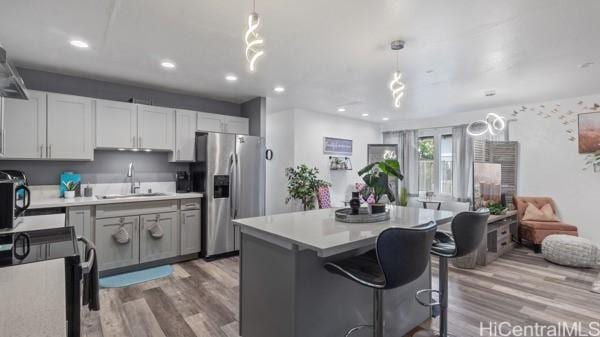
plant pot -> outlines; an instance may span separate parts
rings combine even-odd
[[[370,209],[371,209],[371,213],[374,214],[384,213],[386,210],[386,205],[384,204],[371,204]]]
[[[67,199],[73,199],[75,196],[75,191],[64,191],[64,198]]]

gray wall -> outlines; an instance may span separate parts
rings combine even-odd
[[[153,105],[214,113],[235,116],[241,116],[241,106],[238,104],[195,96],[174,93],[152,89],[108,82],[42,71],[23,68],[17,68],[23,78],[27,88],[34,90],[45,91],[96,98],[118,101],[127,101],[133,97],[139,99],[147,99],[152,101]]]
[[[136,179],[145,182],[156,182],[175,181],[174,175],[176,171],[188,171],[189,165],[185,163],[168,163],[168,153],[160,152],[143,152],[95,151],[95,158],[93,162],[62,161],[29,161],[21,160],[17,161],[5,160],[0,160],[0,169],[22,170],[28,176],[30,185],[58,185],[60,174],[66,171],[80,172],[83,183],[113,183],[128,182],[127,174],[128,164],[133,161],[136,169]]]
[[[241,104],[241,116],[244,117],[249,118],[250,130],[250,135],[255,136],[265,136],[266,132],[264,129],[266,114],[266,97],[258,97],[251,100]]]

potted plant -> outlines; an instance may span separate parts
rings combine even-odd
[[[500,202],[492,202],[487,205],[487,207],[491,215],[501,215],[506,213],[507,209],[507,208],[503,206]]]
[[[367,201],[371,195],[373,201],[370,205],[372,213],[380,213],[385,212],[385,204],[381,203],[381,199],[385,194],[390,202],[396,201],[395,193],[392,190],[389,183],[389,177],[395,177],[402,181],[403,176],[400,170],[400,166],[398,161],[394,159],[388,159],[382,161],[376,162],[368,165],[358,172],[367,186],[368,187],[362,190],[363,197]]]
[[[286,176],[288,179],[288,190],[289,196],[285,199],[286,204],[293,200],[301,200],[304,211],[314,209],[317,191],[319,187],[331,186],[330,183],[320,179],[316,176],[319,172],[317,168],[309,168],[306,164],[301,164],[295,168],[291,167],[286,169]]]
[[[75,196],[75,192],[77,189],[79,185],[79,184],[73,181],[65,181],[67,182],[63,182],[64,188],[65,186],[64,197],[66,199],[73,199]]]

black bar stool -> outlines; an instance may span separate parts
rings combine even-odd
[[[453,219],[451,225],[452,234],[441,232],[436,233],[431,252],[434,255],[439,257],[439,290],[427,289],[421,290],[416,293],[416,297],[418,302],[423,305],[432,307],[432,317],[440,316],[440,322],[438,336],[443,337],[448,337],[448,259],[460,257],[467,255],[475,251],[480,246],[487,228],[487,224],[489,213],[487,210],[484,212],[463,212],[456,215]],[[425,293],[436,293],[438,296],[438,302],[424,301],[419,297]]]
[[[429,255],[437,226],[433,221],[425,225],[413,228],[389,228],[381,232],[378,236],[375,249],[364,254],[339,261],[326,263],[324,267],[331,273],[337,274],[362,285],[373,289],[373,325],[362,325],[352,328],[346,333],[346,337],[362,328],[374,328],[373,337],[383,337],[383,290],[396,288],[412,282],[422,275],[429,263]]]

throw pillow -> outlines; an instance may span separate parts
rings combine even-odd
[[[547,221],[555,221],[557,222],[561,220],[556,216],[556,215],[551,205],[549,204],[545,204],[540,210],[543,212],[547,219],[550,219]]]
[[[528,203],[528,205],[523,216],[522,221],[528,221],[526,220],[535,221],[551,221],[555,222],[559,220],[554,213],[551,206],[548,204],[544,205],[541,210],[531,203]]]

